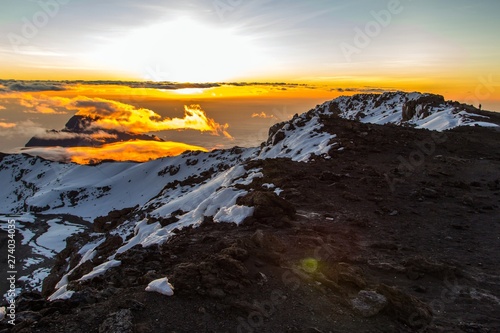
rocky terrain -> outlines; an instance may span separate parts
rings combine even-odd
[[[500,326],[500,220],[500,142],[500,114],[484,112],[432,95],[394,93],[381,95],[363,95],[331,101],[270,129],[269,140],[260,147],[208,153],[193,153],[143,164],[123,164],[116,180],[99,175],[120,165],[74,166],[50,162],[27,156],[3,156],[0,165],[4,201],[0,213],[20,219],[22,236],[32,229],[31,242],[40,245],[47,230],[39,223],[70,227],[64,248],[42,258],[33,268],[50,267],[39,290],[26,286],[17,300],[16,327],[1,322],[0,331],[11,332],[416,332],[496,332]],[[144,290],[150,282],[167,277],[175,292],[170,296]],[[148,187],[138,187],[134,172],[151,183]],[[30,241],[18,256],[32,257]],[[85,196],[79,194],[84,183],[75,184],[76,178],[86,180]],[[134,185],[124,203],[119,195]],[[53,180],[48,170],[56,168]],[[16,204],[16,195],[25,201]]]

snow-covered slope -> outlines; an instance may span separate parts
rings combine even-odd
[[[166,185],[191,179],[193,183],[210,177],[237,164],[254,153],[256,149],[234,149],[207,153],[187,153],[179,156],[160,159],[146,163],[105,163],[94,166],[58,163],[22,155],[9,155],[0,163],[0,195],[2,199],[0,206],[0,213],[10,213],[31,212],[47,214],[70,214],[90,220],[105,215],[110,211],[138,205],[143,206],[162,191]]]

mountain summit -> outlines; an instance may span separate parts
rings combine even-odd
[[[416,93],[388,92],[379,95],[375,94],[360,94],[348,97],[344,96],[325,103],[315,109],[318,113],[336,115],[346,119],[357,120],[365,123],[384,124],[392,123],[398,125],[416,127],[414,128],[442,131],[461,126],[499,126],[496,124],[488,122],[489,116],[482,115],[481,111],[472,106],[451,101],[445,101],[444,97],[440,95]]]

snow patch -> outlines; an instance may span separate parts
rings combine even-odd
[[[121,265],[121,261],[117,260],[111,260],[95,267],[94,268],[91,272],[81,277],[78,281],[84,281],[89,280],[98,276],[102,275],[108,270],[111,268],[120,266]]]
[[[145,289],[145,291],[152,292],[157,292],[164,295],[169,296],[173,296],[174,292],[174,287],[168,282],[168,278],[164,278],[158,279],[151,282],[148,285]]]
[[[221,208],[218,213],[214,217],[214,222],[233,222],[239,225],[249,216],[253,215],[254,209],[253,207],[250,207],[238,205],[234,205],[227,208]]]
[[[64,285],[64,286],[60,288],[50,296],[48,298],[49,301],[61,300],[65,300],[70,299],[75,292],[76,291],[71,290],[67,290],[67,285]]]
[[[330,149],[332,141],[336,136],[321,130],[323,126],[320,121],[319,116],[315,116],[310,119],[306,119],[308,115],[304,114],[293,119],[274,134],[270,140],[276,140],[276,136],[281,132],[284,138],[280,141],[273,144],[268,144],[262,148],[257,157],[259,159],[289,158],[298,162],[307,162],[311,159],[313,155],[320,156],[327,156]]]

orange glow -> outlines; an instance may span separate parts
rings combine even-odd
[[[72,162],[80,164],[94,164],[104,160],[127,161],[144,162],[164,157],[180,155],[182,153],[189,150],[203,151],[207,151],[205,148],[176,142],[167,142],[145,141],[138,140],[132,141],[107,144],[100,147],[76,147],[66,148]]]
[[[212,119],[207,117],[205,113],[199,105],[185,106],[185,113],[183,118],[168,118],[162,119],[161,116],[150,110],[142,108],[138,109],[133,106],[113,101],[97,99],[85,101],[81,99],[75,103],[75,107],[80,109],[77,115],[93,117],[97,119],[93,123],[95,127],[107,129],[120,129],[118,130],[134,133],[144,133],[156,131],[189,129],[196,130],[203,132],[209,132],[214,135],[223,135],[228,138],[232,138],[230,134],[227,132],[228,124],[221,125],[217,123]]]
[[[275,116],[271,114],[272,115],[268,115],[264,112],[260,112],[262,113],[254,113],[252,114],[252,118],[257,118],[272,119],[276,118]]]
[[[138,102],[155,99],[162,100],[169,100],[190,101],[194,99],[198,101],[209,100],[221,100],[229,98],[254,99],[254,98],[273,99],[306,98],[322,98],[326,99],[332,97],[331,89],[331,85],[319,84],[315,83],[308,87],[304,85],[282,86],[279,84],[273,85],[255,84],[229,85],[222,84],[220,87],[207,88],[165,89],[141,88],[132,88],[127,86],[115,85],[103,85],[77,84],[69,85],[67,91],[47,91],[42,94],[52,96],[74,98],[82,95],[122,101],[123,103]]]
[[[163,118],[152,110],[136,107],[132,105],[108,99],[79,96],[71,98],[51,96],[48,94],[10,93],[8,97],[19,99],[19,104],[29,109],[24,112],[30,113],[53,114],[66,114],[68,110],[77,111],[76,115],[92,117],[94,120],[92,126],[96,128],[117,130],[132,133],[144,133],[168,130],[183,130],[188,129],[208,132],[213,135],[221,135],[227,138],[233,139],[227,130],[230,125],[217,123],[214,119],[208,117],[199,104],[185,106],[184,118]]]
[[[15,125],[17,124],[13,123],[0,122],[0,128],[8,129],[9,128],[13,128],[17,126]]]

